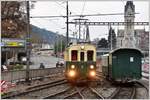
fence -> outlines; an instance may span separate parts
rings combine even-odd
[[[64,69],[64,67],[60,67],[58,68],[52,68],[38,69],[31,69],[29,73],[29,77],[31,78],[42,77],[47,76],[53,74],[62,73]],[[15,70],[13,71],[6,71],[1,73],[1,80],[10,81],[14,81],[24,79],[26,78],[26,70]]]

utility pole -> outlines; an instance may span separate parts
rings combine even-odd
[[[81,32],[80,34],[81,30],[81,26],[79,23],[79,42],[81,38]],[[79,22],[80,23],[80,19]]]
[[[26,5],[27,3],[26,7],[27,5],[27,28],[26,41],[26,46],[25,50],[26,48],[27,57],[26,70],[26,82],[29,83],[30,82],[29,78],[29,74],[30,66],[29,68],[30,64],[30,45],[31,47],[30,39],[30,14],[29,9],[30,11],[29,5],[29,1],[27,1]]]
[[[61,41],[61,55],[62,53],[62,36],[60,37]]]
[[[69,39],[68,40],[69,35],[68,37],[69,33],[69,27],[68,20],[69,22],[68,9],[68,1],[66,1],[66,16],[67,14],[66,21],[67,23],[66,24],[67,30],[66,28],[66,33],[67,41],[66,45],[68,45]]]
[[[110,50],[112,50],[112,29],[110,24]]]
[[[57,58],[58,56],[59,50],[58,46],[59,48],[59,36],[57,34]]]

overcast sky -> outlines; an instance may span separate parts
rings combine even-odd
[[[82,0],[84,1],[70,1],[69,4],[69,12],[70,10],[72,15],[83,14],[98,14],[116,13],[124,13],[124,5],[127,3],[124,1],[106,1],[108,2],[100,1],[88,1]],[[66,8],[66,3],[62,1],[37,1],[35,4],[34,10],[33,8],[31,11],[31,16],[45,16],[62,15],[66,15],[66,11],[65,6]],[[66,25],[65,23],[66,19],[64,18],[39,18],[33,19],[32,17],[31,21],[31,25],[32,24],[41,28],[42,28],[65,35],[66,31]],[[133,2],[135,6],[135,12],[140,13],[135,16],[135,21],[149,21],[149,5],[148,1],[137,1]],[[93,41],[94,38],[98,38],[107,37],[108,31],[108,26],[90,26],[90,36]],[[114,16],[102,16],[84,17],[88,19],[89,19],[89,21],[112,21],[124,21],[124,15],[116,15]],[[69,25],[69,29],[71,30],[69,34],[72,34],[73,31],[76,31],[75,26],[76,25]],[[120,29],[125,28],[122,26],[112,26],[115,30],[116,33],[118,29]],[[135,28],[135,29],[139,28],[143,30],[144,26],[138,27],[140,26],[136,27]],[[73,21],[74,17],[73,18],[69,18],[69,21]],[[148,26],[145,26],[146,30],[148,30]]]

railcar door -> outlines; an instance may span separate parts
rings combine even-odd
[[[85,60],[85,53],[84,52],[80,52],[80,62],[79,67],[80,65],[80,72],[82,76],[83,74],[83,77],[86,76],[86,72],[87,70]]]

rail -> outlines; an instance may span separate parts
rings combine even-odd
[[[64,79],[60,79],[60,80],[55,81],[44,84],[42,84],[30,87],[31,88],[26,89],[26,91],[21,92],[13,94],[8,95],[1,97],[4,99],[16,98],[20,97],[19,98],[23,96],[24,98],[28,97],[32,94],[34,94],[34,93],[39,91],[42,90],[46,90],[47,92],[47,89],[53,87],[58,86],[58,85],[67,83],[68,82]],[[37,95],[39,95],[38,93]]]
[[[31,69],[29,73],[29,77],[30,79],[33,78],[42,77],[47,76],[52,74],[63,73],[64,67],[57,67],[59,68],[53,67],[55,68],[51,68],[39,69]],[[26,78],[26,70],[15,70],[11,71],[7,71],[1,72],[1,80],[9,81],[10,82],[18,80],[21,80]]]

